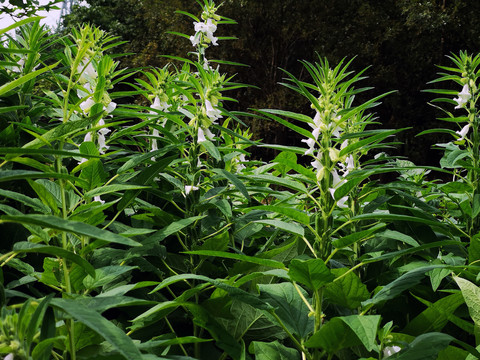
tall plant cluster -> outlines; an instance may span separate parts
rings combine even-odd
[[[283,86],[301,95],[310,111],[302,113],[276,109],[259,109],[248,112],[231,112],[229,91],[246,88],[225,71],[231,63],[210,58],[208,49],[234,37],[221,35],[233,20],[220,15],[222,9],[210,0],[202,1],[200,16],[178,11],[193,20],[191,34],[176,33],[192,45],[191,58],[170,57],[176,61],[162,68],[121,69],[113,50],[121,42],[99,29],[85,24],[65,37],[50,36],[34,16],[0,31],[0,235],[0,355],[7,359],[130,359],[308,360],[331,359],[474,359],[480,357],[478,338],[478,281],[480,252],[479,119],[477,108],[480,56],[451,55],[452,67],[444,67],[431,92],[440,96],[431,103],[446,114],[442,120],[458,124],[458,130],[434,129],[421,133],[444,132],[453,139],[436,147],[445,154],[438,168],[422,168],[405,159],[389,156],[399,129],[383,129],[373,110],[388,93],[359,102],[356,95],[366,98],[365,70],[355,74],[349,70],[350,60],[331,66],[327,59],[301,63],[312,80],[307,82],[286,71]],[[280,123],[303,138],[299,147],[253,141],[243,121],[248,117]],[[248,150],[254,147],[275,149],[279,155],[269,163],[250,160]],[[453,179],[445,183],[432,178],[440,171]],[[379,182],[385,172],[395,181]],[[439,82],[448,82],[448,89],[438,89]]]

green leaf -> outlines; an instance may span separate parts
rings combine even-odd
[[[469,311],[471,317],[476,326],[480,326],[480,288],[474,284],[467,280],[460,277],[453,277],[459,287]]]
[[[200,143],[204,146],[207,151],[215,160],[220,161],[222,160],[222,157],[219,151],[215,145],[210,141],[208,140],[206,140]]]
[[[150,236],[141,243],[145,246],[157,243],[163,240],[169,236],[174,234],[178,232],[188,226],[204,218],[206,216],[196,216],[188,218],[182,219],[171,223],[165,227],[159,230]]]
[[[232,298],[237,299],[246,303],[259,309],[267,310],[271,310],[271,306],[270,306],[264,301],[259,298],[256,294],[250,293],[236,287],[229,285],[223,281],[209,278],[205,276],[192,274],[181,274],[172,276],[166,279],[157,285],[150,293],[156,292],[166,287],[177,282],[188,280],[198,280],[210,283],[216,287],[226,291]]]
[[[83,279],[83,283],[86,289],[93,289],[104,286],[110,283],[123,274],[127,273],[138,267],[132,266],[124,266],[111,265],[100,268],[96,268],[94,276],[89,275]]]
[[[384,223],[380,223],[366,230],[355,232],[341,238],[333,240],[332,243],[335,247],[339,249],[345,247],[347,247],[360,241],[363,241],[371,237],[374,233],[380,229],[384,228],[387,225]]]
[[[275,220],[264,219],[260,220],[257,220],[253,222],[255,223],[259,223],[265,225],[272,226],[273,228],[277,228],[301,237],[305,236],[304,235],[304,228],[301,226],[292,222],[286,222],[278,220]]]
[[[305,346],[311,348],[319,348],[325,350],[328,354],[333,354],[342,349],[361,345],[362,343],[350,327],[338,317],[335,317],[326,323],[305,342]]]
[[[333,303],[353,310],[359,308],[361,305],[362,301],[366,301],[371,296],[367,288],[361,281],[359,277],[353,272],[349,272],[348,274],[344,275],[349,269],[343,268],[339,269],[332,269],[331,272],[335,275],[336,279],[332,282],[326,285],[324,292],[325,299],[330,303]]]
[[[298,259],[294,259],[290,262],[288,274],[292,281],[295,281],[306,286],[311,290],[315,291],[332,282],[335,277],[327,267],[323,260],[319,259],[312,259],[304,261]]]
[[[41,325],[46,312],[50,302],[54,295],[53,293],[44,298],[37,307],[30,320],[25,336],[25,341],[29,346],[32,342],[34,337]]]
[[[0,97],[4,94],[5,94],[19,86],[35,78],[39,75],[56,67],[60,62],[51,65],[27,74],[22,76],[21,77],[17,79],[7,83],[0,87]],[[0,29],[0,33],[2,32]]]
[[[302,355],[296,350],[291,348],[285,347],[276,340],[269,343],[263,342],[253,341],[249,348],[250,353],[255,354],[255,360],[300,360]]]
[[[234,184],[234,185],[242,194],[248,201],[250,201],[250,197],[248,193],[247,189],[243,183],[238,179],[238,177],[231,173],[226,171],[223,169],[213,169],[214,172],[224,177]]]
[[[353,315],[349,316],[339,317],[353,332],[363,344],[367,351],[372,351],[377,347],[376,342],[376,336],[378,327],[380,323],[381,317],[380,315],[371,315],[367,316],[357,315]]]
[[[107,341],[110,345],[127,359],[130,360],[137,360],[142,358],[142,355],[130,337],[129,337],[119,328],[96,312],[80,304],[73,299],[58,299],[58,298],[51,301],[52,305],[59,308],[71,316],[78,321],[95,331]]]
[[[199,250],[195,251],[187,251],[183,253],[205,256],[209,256],[225,258],[237,260],[260,265],[274,268],[279,269],[286,269],[282,262],[276,261],[277,260],[266,259],[258,257],[249,256],[241,254],[230,253],[221,251],[216,251]]]
[[[440,332],[448,322],[448,321],[454,317],[454,313],[457,308],[465,302],[461,293],[455,293],[457,294],[452,294],[445,297],[428,306],[428,308],[411,320],[402,331],[410,335],[416,336],[433,331],[436,332]]]
[[[5,222],[13,222],[23,224],[37,225],[43,227],[72,233],[74,234],[86,236],[111,243],[116,243],[131,246],[142,246],[139,243],[130,239],[103,229],[97,228],[91,225],[75,221],[65,220],[56,216],[29,214],[31,215],[1,216],[0,219],[0,223]]]
[[[260,292],[260,299],[264,301],[274,308],[274,312],[277,317],[273,316],[270,312],[265,312],[265,316],[274,323],[278,325],[280,319],[281,323],[292,333],[304,339],[313,331],[314,323],[314,318],[308,316],[310,310],[304,302],[293,284],[289,282],[272,284],[262,284],[258,285]],[[303,296],[308,299],[308,295],[304,290],[299,288]]]
[[[39,253],[46,254],[65,259],[77,264],[85,270],[89,275],[95,276],[95,270],[93,266],[86,260],[80,256],[74,253],[59,247],[37,244],[32,243],[28,242],[17,242],[13,248],[13,252],[18,253]]]
[[[305,186],[301,183],[297,181],[290,180],[276,177],[277,176],[267,175],[251,175],[245,180],[250,181],[255,181],[274,184],[286,187],[291,189],[296,190],[302,193],[307,193]]]
[[[31,17],[21,20],[17,21],[11,25],[8,26],[4,28],[0,29],[0,35],[4,34],[16,28],[31,22],[39,21],[44,17],[38,16],[33,16],[35,17]],[[2,5],[3,3],[5,1],[2,1]]]
[[[439,352],[446,348],[454,338],[450,335],[433,332],[425,334],[419,336],[400,352],[389,357],[389,359],[396,360],[437,360]]]
[[[84,194],[85,197],[91,197],[98,196],[110,193],[121,191],[131,190],[146,189],[150,187],[148,186],[137,185],[119,184],[116,184],[112,185],[105,185],[94,189],[89,191]]]
[[[39,199],[35,198],[31,198],[23,194],[7,190],[0,189],[0,196],[1,196],[12,199],[24,204],[25,205],[31,207],[33,210],[44,213],[49,213],[50,211],[49,207],[45,206]]]
[[[382,288],[372,299],[367,300],[362,303],[362,306],[375,305],[387,300],[393,299],[400,294],[405,290],[410,288],[418,284],[424,278],[426,273],[436,268],[446,268],[449,266],[443,265],[431,265],[427,266],[423,266],[419,268],[409,271]]]
[[[260,210],[267,211],[287,216],[288,217],[293,220],[305,225],[309,225],[310,221],[310,216],[304,212],[291,207],[275,205],[263,205],[251,207],[244,209],[245,211],[254,210]]]

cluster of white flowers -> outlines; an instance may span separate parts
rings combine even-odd
[[[308,147],[304,154],[312,156],[314,159],[311,163],[312,167],[317,171],[317,181],[321,181],[325,175],[326,170],[322,160],[324,155],[321,149],[316,149],[316,145],[321,134],[323,134],[334,139],[339,139],[343,130],[341,126],[342,118],[335,111],[329,116],[322,114],[317,110],[315,115],[309,124],[312,129],[312,137],[307,139],[300,140],[306,143]],[[332,178],[331,188],[329,190],[333,198],[336,189],[346,182],[345,177],[349,172],[355,169],[354,159],[352,155],[347,156],[342,163],[339,155],[340,151],[348,145],[348,139],[341,144],[340,149],[333,147],[328,148],[328,156],[331,162],[337,164],[339,171],[335,167],[330,171]],[[346,202],[348,198],[346,195],[337,201],[337,206],[343,208],[347,207]],[[319,101],[322,101],[321,96]]]
[[[211,120],[212,124],[217,124],[217,120],[222,117],[220,110],[215,108],[207,98],[204,104],[205,115]],[[208,139],[213,141],[214,136],[208,128],[200,125],[198,126],[197,141],[198,143],[202,143]]]
[[[384,359],[389,357],[401,351],[401,348],[398,346],[388,346],[383,349],[383,351]]]
[[[471,93],[470,93],[468,84],[465,84],[463,87],[461,92],[459,93],[458,94],[458,98],[456,98],[453,100],[457,102],[457,106],[454,108],[457,109],[464,107],[467,102],[471,99]]]
[[[150,107],[152,109],[161,111],[163,112],[168,110],[171,106],[170,104],[169,104],[165,101],[161,101],[159,97],[157,96],[156,96],[153,103]],[[159,150],[158,149],[157,140],[155,138],[159,136],[159,132],[158,129],[154,128],[152,134],[153,138],[151,141],[151,151]],[[157,112],[152,110],[150,112],[150,114],[154,115],[158,113]],[[154,158],[151,159],[154,160]]]
[[[196,47],[201,43],[202,36],[206,37],[214,46],[218,46],[218,38],[213,35],[217,28],[217,25],[212,22],[214,21],[210,18],[205,22],[194,22],[195,35],[190,36],[190,40],[193,46]]]
[[[77,73],[81,74],[79,80],[83,87],[84,88],[77,89],[77,95],[82,101],[80,105],[81,110],[86,116],[91,115],[90,110],[95,104],[93,97],[98,79],[98,74],[93,64],[93,61],[86,58],[84,58],[77,68]],[[106,136],[111,130],[106,127],[102,127],[97,133],[98,146],[100,154],[103,154],[110,147],[106,145]],[[103,101],[104,104],[103,109],[108,115],[115,110],[117,104],[111,100],[108,94],[103,94]],[[91,141],[93,134],[90,132],[85,135],[84,142]],[[97,126],[105,126],[105,121],[101,119],[97,122]],[[83,158],[82,162],[86,160]]]

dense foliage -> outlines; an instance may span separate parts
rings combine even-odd
[[[245,108],[262,108],[273,107],[301,112],[307,111],[299,98],[278,84],[285,75],[278,68],[286,69],[303,80],[309,79],[298,59],[315,61],[317,53],[335,63],[345,58],[357,57],[351,68],[357,71],[369,66],[369,86],[375,87],[379,93],[397,89],[395,94],[386,99],[382,108],[376,109],[384,127],[413,127],[399,136],[403,143],[398,153],[407,156],[416,163],[435,165],[439,159],[438,153],[430,150],[432,144],[445,140],[438,136],[418,141],[410,141],[420,131],[433,127],[435,117],[439,115],[427,103],[431,98],[422,92],[428,79],[434,79],[436,65],[447,65],[449,60],[444,56],[462,50],[476,52],[480,47],[480,28],[478,24],[479,2],[470,0],[382,1],[337,1],[275,0],[267,1],[245,0],[227,0],[220,7],[222,14],[235,20],[239,23],[226,29],[219,29],[222,35],[236,34],[238,41],[226,42],[212,50],[212,58],[226,59],[248,65],[248,67],[232,67],[228,72],[237,74],[237,81],[260,87],[239,90],[234,94]],[[166,60],[160,56],[167,54],[182,56],[189,50],[189,43],[183,39],[170,36],[167,31],[186,32],[191,25],[190,19],[174,14],[175,10],[194,11],[195,3],[189,0],[161,1],[147,1],[127,0],[121,2],[106,0],[89,0],[90,8],[77,7],[67,21],[67,26],[89,22],[127,41],[123,51],[136,53],[120,61],[126,66],[132,67],[148,65],[163,66]],[[275,123],[251,120],[249,124],[255,138],[269,142],[298,145],[300,138],[292,136]],[[267,159],[265,152],[254,151],[255,157]]]
[[[0,29],[0,292],[0,355],[9,360],[126,359],[312,360],[325,359],[474,359],[480,357],[478,336],[480,279],[480,115],[478,111],[480,56],[462,52],[448,57],[449,62],[428,86],[427,95],[447,127],[422,131],[424,139],[440,133],[446,140],[435,147],[442,157],[437,167],[422,167],[392,155],[403,128],[385,128],[375,113],[395,93],[372,91],[365,77],[376,69],[351,70],[358,59],[331,61],[318,54],[313,61],[302,60],[298,70],[281,69],[282,86],[295,102],[290,108],[265,107],[247,112],[234,94],[253,91],[228,72],[235,63],[234,51],[224,60],[214,60],[214,51],[233,39],[229,35],[236,23],[210,0],[206,0],[176,13],[189,19],[189,28],[172,30],[188,47],[188,57],[173,53],[167,65],[147,67],[122,67],[114,51],[130,46],[99,28],[85,23],[64,36],[50,35],[35,17],[17,22],[15,37]],[[255,141],[245,122],[275,122],[300,138],[299,146]],[[251,160],[250,153],[254,148],[273,149],[279,154],[271,161]],[[393,180],[382,184],[376,180],[387,172]],[[446,182],[426,176],[443,173]],[[236,3],[248,8],[248,1]]]

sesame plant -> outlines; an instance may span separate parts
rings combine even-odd
[[[239,359],[273,360],[300,359],[472,359],[478,357],[478,236],[479,226],[477,76],[479,59],[462,52],[435,82],[450,80],[463,90],[431,90],[445,97],[433,101],[446,103],[444,120],[458,124],[458,130],[434,130],[453,136],[452,142],[438,145],[445,153],[439,168],[424,168],[389,154],[396,144],[395,135],[404,129],[384,129],[373,111],[390,92],[362,101],[371,89],[365,86],[367,68],[355,74],[351,60],[333,66],[321,55],[316,62],[302,61],[308,81],[287,71],[282,85],[302,95],[312,111],[304,114],[278,109],[259,109],[249,112],[230,111],[234,91],[243,88],[228,71],[232,62],[211,58],[209,49],[235,37],[221,34],[235,21],[221,16],[221,7],[210,0],[198,1],[200,16],[179,10],[192,24],[192,34],[172,33],[193,45],[185,58],[165,56],[170,63],[161,68],[121,69],[115,52],[118,39],[93,26],[83,25],[64,37],[49,34],[34,16],[0,31],[0,328],[0,356],[6,359]],[[249,117],[278,122],[304,137],[298,147],[254,141],[244,120]],[[277,157],[268,162],[249,159],[248,147],[275,148]],[[445,183],[431,177],[440,171],[453,179]],[[394,174],[395,181],[380,181],[384,173]]]

